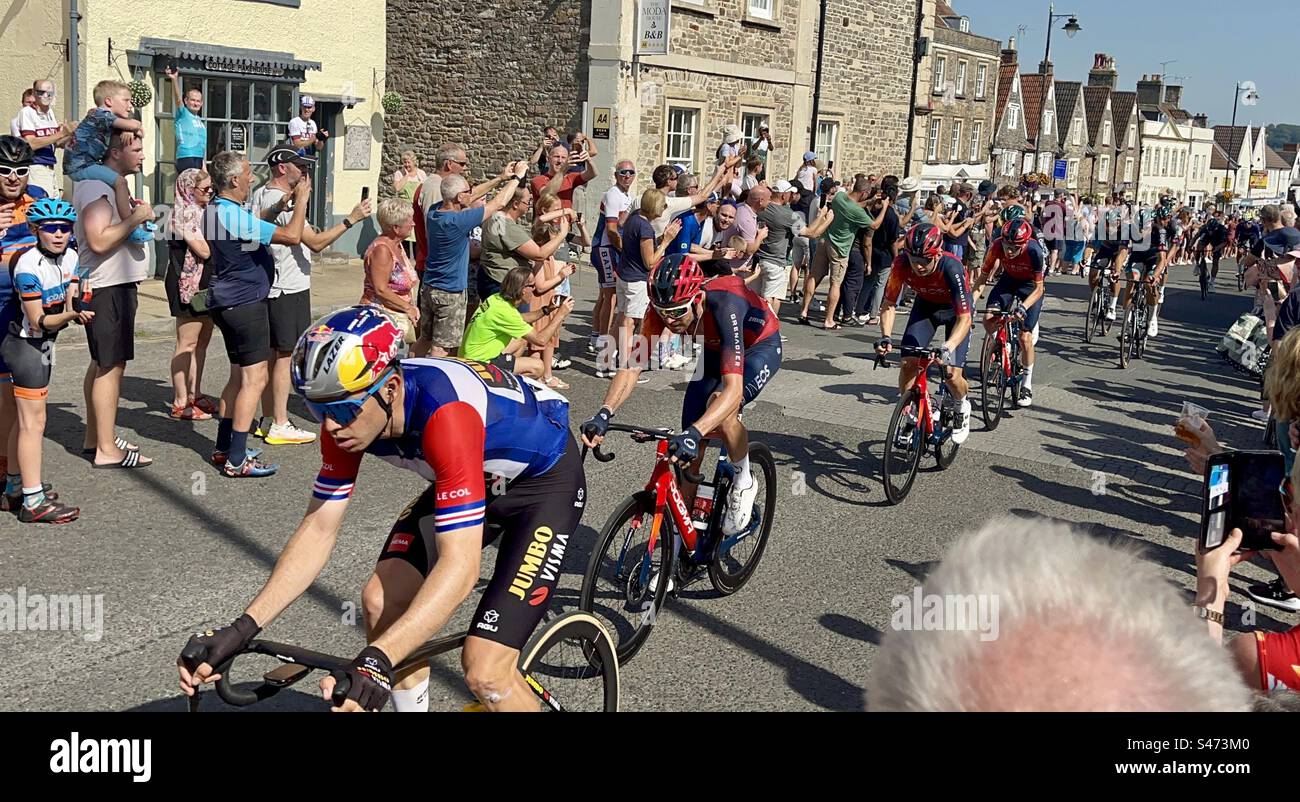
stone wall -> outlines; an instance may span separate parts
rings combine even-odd
[[[387,0],[387,69],[385,90],[401,92],[405,102],[401,112],[387,117],[384,135],[383,175],[390,175],[398,166],[402,149],[414,149],[422,167],[428,170],[442,142],[457,141],[467,146],[473,177],[480,178],[500,170],[507,160],[530,157],[540,140],[542,127],[549,124],[564,130],[580,127],[582,103],[587,97],[588,53],[591,0],[428,0]]]

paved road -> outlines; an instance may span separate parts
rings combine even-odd
[[[724,599],[701,592],[669,604],[649,644],[622,675],[627,710],[863,709],[866,680],[896,594],[909,594],[959,533],[997,515],[1044,516],[1070,522],[1105,538],[1139,542],[1169,580],[1189,594],[1195,569],[1190,553],[1201,503],[1169,430],[1183,399],[1207,407],[1224,443],[1245,447],[1257,441],[1258,425],[1249,419],[1258,387],[1220,364],[1210,348],[1250,300],[1230,292],[1201,303],[1185,267],[1177,270],[1160,332],[1146,360],[1121,372],[1114,342],[1083,345],[1080,335],[1086,287],[1077,279],[1052,279],[1043,323],[1033,411],[1013,413],[993,435],[976,429],[952,468],[941,474],[927,467],[906,505],[886,507],[878,477],[882,435],[895,395],[893,371],[871,371],[868,357],[876,332],[825,333],[788,323],[784,366],[745,421],[777,455],[782,491],[771,542],[758,574],[741,593]],[[158,462],[147,471],[91,471],[80,456],[82,344],[60,347],[50,399],[46,475],[85,512],[82,520],[68,527],[44,528],[0,520],[0,592],[103,594],[103,637],[93,642],[74,632],[0,632],[0,709],[182,710],[171,665],[189,631],[233,618],[259,587],[305,506],[318,463],[314,446],[271,448],[283,472],[274,480],[238,482],[222,479],[203,462],[215,436],[216,423],[179,424],[166,418],[168,341],[140,343],[125,386],[120,423]],[[393,517],[421,488],[418,479],[381,463],[367,463],[334,558],[310,592],[268,629],[268,636],[339,653],[354,653],[364,641],[352,610]],[[589,465],[590,506],[559,599],[572,603],[594,534],[617,503],[649,475],[651,451],[624,441],[613,465]],[[634,395],[619,419],[669,426],[679,419],[681,374],[658,374]],[[597,408],[605,386],[584,354],[568,372],[575,419]],[[450,661],[435,672],[432,709],[458,709],[469,697]],[[275,708],[320,709],[307,695],[292,690],[273,701]],[[226,375],[218,342],[207,387],[215,390]],[[1257,625],[1276,629],[1296,622],[1259,611]],[[575,288],[585,311],[592,295],[590,272]]]

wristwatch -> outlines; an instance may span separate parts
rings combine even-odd
[[[345,217],[342,221],[342,225],[344,226],[345,230],[350,228],[354,225],[349,219]]]
[[[1194,609],[1199,619],[1211,621],[1220,625],[1224,625],[1225,619],[1222,612],[1212,610],[1195,604]]]

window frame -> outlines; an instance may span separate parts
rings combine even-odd
[[[969,163],[979,163],[982,150],[983,124],[984,120],[974,120],[972,126],[970,143],[969,158]]]
[[[705,104],[677,98],[667,98],[665,102],[663,124],[663,138],[661,144],[661,162],[665,164],[681,164],[688,173],[697,173],[703,161],[701,151],[703,140],[701,128],[705,115]],[[672,130],[673,112],[689,112],[694,121],[693,129],[690,135],[690,152],[688,158],[678,155],[670,155],[670,143],[681,140],[686,135]]]
[[[746,14],[746,18],[768,21],[776,21],[778,13],[777,4],[779,0],[746,0],[745,4]],[[760,4],[766,7],[762,8],[755,7]]]
[[[1008,125],[1008,130],[1018,130],[1020,106],[1016,104],[1009,104],[1006,108],[1006,114]]]
[[[1134,162],[1135,162],[1134,158],[1130,156],[1131,157],[1126,157],[1124,173],[1124,182],[1129,183],[1133,182]]]
[[[839,133],[841,126],[841,122],[838,118],[826,119],[818,119],[818,129],[816,133],[814,150],[827,166],[837,159],[839,143]],[[829,144],[823,143],[823,126],[829,134]]]
[[[1108,147],[1111,145],[1111,141],[1113,134],[1113,126],[1111,120],[1104,120],[1102,128],[1102,139],[1101,143],[1103,147]]]
[[[957,60],[957,68],[955,80],[955,93],[957,97],[965,97],[966,89],[966,81],[969,64],[968,60],[962,59]]]
[[[938,157],[938,144],[940,137],[942,126],[942,122],[941,118],[935,117],[931,119],[930,129],[927,140],[927,161],[937,161]]]
[[[1104,154],[1099,157],[1099,183],[1109,184],[1110,180],[1109,176],[1111,164],[1109,154]]]
[[[935,64],[932,79],[932,94],[942,94],[944,90],[944,82],[946,79],[946,65],[947,59],[946,55],[940,54],[936,54],[935,59]]]
[[[949,131],[949,139],[950,143],[948,161],[953,162],[959,161],[961,156],[962,143],[963,119],[955,119],[950,122]]]
[[[977,73],[975,89],[975,99],[984,99],[986,95],[987,73],[987,62],[977,62]]]

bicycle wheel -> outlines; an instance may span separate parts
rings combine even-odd
[[[1198,277],[1202,301],[1208,299],[1209,279],[1209,271],[1203,256],[1197,266]]]
[[[924,446],[924,439],[921,423],[918,419],[920,400],[918,391],[913,387],[901,397],[892,416],[886,435],[884,454],[884,485],[887,499],[893,504],[900,504],[910,491],[917,475]]]
[[[1146,304],[1145,299],[1135,304],[1133,340],[1133,355],[1139,359],[1144,358],[1149,319],[1149,309]]]
[[[750,578],[761,560],[771,530],[777,495],[777,481],[775,463],[769,448],[763,444],[750,441],[749,450],[751,472],[759,486],[749,525],[745,531],[731,536],[721,535],[715,548],[708,569],[710,579],[715,590],[724,595],[730,595],[741,589]]]
[[[1008,379],[1003,369],[1003,362],[1001,349],[995,336],[987,335],[982,347],[981,360],[981,413],[987,430],[991,431],[996,429],[1004,413],[1007,383]]]
[[[1101,318],[1104,317],[1101,306],[1102,302],[1100,286],[1093,290],[1087,312],[1085,323],[1084,338],[1086,343],[1092,343],[1094,332],[1094,327],[1097,327]]]
[[[653,550],[649,549],[649,537],[653,519],[653,499],[643,492],[627,498],[613,513],[603,529],[584,576],[578,608],[594,615],[603,622],[615,640],[619,662],[625,664],[635,655],[649,636],[662,605],[672,573],[672,563],[675,535],[668,525],[663,526]]]
[[[1133,309],[1129,309],[1124,311],[1124,318],[1120,335],[1120,367],[1123,369],[1128,367],[1133,339],[1133,326],[1135,315]]]
[[[543,709],[556,712],[618,712],[619,698],[619,666],[612,639],[599,620],[587,613],[574,610],[559,616],[536,633],[521,653],[519,668],[526,681],[543,702]]]

